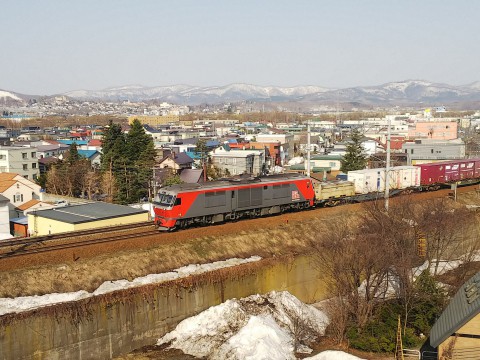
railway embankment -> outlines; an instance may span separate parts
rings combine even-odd
[[[153,343],[182,320],[201,311],[226,300],[274,290],[286,290],[305,302],[315,302],[325,297],[325,288],[319,276],[309,245],[322,231],[323,225],[348,212],[362,211],[362,204],[325,209],[319,209],[204,228],[189,229],[175,233],[159,234],[94,247],[90,246],[75,250],[75,257],[68,253],[45,258],[41,266],[24,259],[16,268],[0,272],[0,297],[13,297],[85,290],[92,292],[105,281],[123,279],[131,280],[137,277],[167,272],[188,264],[207,263],[236,257],[247,258],[254,255],[262,257],[260,261],[166,282],[121,290],[89,298],[14,314],[0,315],[0,358],[20,358],[31,359],[54,358],[85,359],[110,358]],[[448,195],[446,191],[419,195],[419,200]],[[476,193],[470,197],[476,199]]]
[[[92,359],[109,358],[123,354],[144,346],[153,344],[182,320],[231,298],[239,298],[258,293],[264,293],[274,290],[286,290],[305,302],[313,302],[322,299],[325,295],[321,281],[318,276],[312,258],[304,255],[298,256],[286,255],[279,257],[274,257],[230,268],[226,268],[186,278],[134,288],[121,290],[78,301],[45,307],[17,314],[8,314],[0,317],[0,358],[47,359],[53,358],[64,359]]]

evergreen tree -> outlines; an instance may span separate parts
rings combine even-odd
[[[107,194],[114,202],[123,204],[136,202],[141,198],[151,195],[149,190],[153,175],[152,171],[155,161],[156,154],[152,137],[147,135],[141,123],[136,118],[131,125],[131,129],[126,136],[122,133],[120,125],[111,123],[103,138],[102,146],[103,150],[102,161],[102,172],[109,175],[104,177],[104,179],[114,180],[115,184],[106,184],[108,189],[114,192]]]
[[[364,169],[367,164],[367,157],[361,144],[362,134],[356,129],[352,131],[351,136],[350,142],[346,148],[346,152],[341,162],[341,166],[340,170],[345,173],[349,171],[358,170]]]
[[[209,150],[204,139],[199,139],[196,144],[195,152],[200,158],[200,165],[204,172],[204,180],[206,180],[208,169],[208,154]]]
[[[69,165],[73,165],[81,159],[81,158],[78,152],[77,145],[74,141],[70,146],[65,158],[66,163]]]

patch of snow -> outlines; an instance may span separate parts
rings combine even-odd
[[[353,355],[341,351],[327,350],[329,351],[324,351],[312,357],[305,358],[305,360],[358,360],[363,360],[363,359]]]
[[[304,158],[302,157],[295,157],[293,158],[288,161],[288,165],[295,165],[304,163]]]
[[[49,305],[80,300],[91,296],[91,294],[86,291],[82,290],[81,291],[69,293],[55,293],[39,296],[30,296],[13,298],[0,298],[0,316],[5,314],[26,311]]]
[[[294,350],[292,337],[287,331],[278,325],[272,316],[267,315],[265,316],[252,316],[244,327],[237,333],[231,337],[214,352],[210,358],[213,360],[232,359],[285,360],[296,358],[293,353]]]
[[[288,292],[272,292],[264,295],[253,295],[246,298],[229,300],[217,306],[212,307],[195,316],[186,319],[179,323],[175,329],[160,339],[156,344],[161,345],[167,344],[172,348],[178,349],[195,357],[207,357],[213,359],[295,359],[294,352],[294,341],[296,336],[302,351],[306,352],[310,350],[306,345],[324,333],[329,320],[325,313],[311,306],[303,303]]]
[[[9,98],[7,97],[14,99],[14,100],[23,101],[23,100],[14,94],[9,92],[0,90],[0,98]]]
[[[125,280],[106,281],[102,284],[92,293],[83,290],[76,292],[57,294],[58,293],[12,298],[0,298],[0,316],[9,313],[17,313],[60,303],[75,301],[116,291],[140,286],[149,284],[160,283],[186,277],[195,274],[199,274],[223,268],[235,266],[252,262],[258,261],[262,258],[258,256],[254,256],[244,259],[234,258],[207,264],[196,265],[190,265],[176,269],[171,272],[159,274],[150,274],[146,276],[137,278],[131,281]]]

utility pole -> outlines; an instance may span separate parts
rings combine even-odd
[[[390,183],[389,179],[390,165],[391,141],[391,121],[389,116],[388,118],[387,140],[386,143],[387,147],[386,152],[386,158],[385,179],[385,195],[384,193],[385,201],[385,211],[388,212],[389,208],[389,191]]]
[[[310,177],[310,171],[311,173],[310,164],[310,146],[311,148],[310,139],[310,121],[307,121],[307,160],[306,173],[307,177]]]

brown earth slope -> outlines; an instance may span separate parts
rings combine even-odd
[[[129,240],[78,249],[73,257],[70,253],[60,260],[52,255],[51,265],[32,265],[35,261],[18,260],[14,269],[0,271],[0,297],[10,297],[59,292],[69,292],[83,289],[92,291],[106,280],[131,279],[153,273],[161,273],[193,263],[204,263],[236,257],[244,258],[255,255],[265,258],[288,254],[309,253],[309,242],[321,233],[323,224],[347,213],[362,211],[362,204],[319,209],[264,218],[248,220],[208,227],[190,229],[172,233],[161,233],[133,241]],[[458,201],[467,204],[480,204],[480,200],[473,187],[459,189]],[[412,200],[422,201],[432,198],[448,196],[449,189],[435,192],[409,195]],[[5,259],[0,259],[0,269],[2,264]]]

